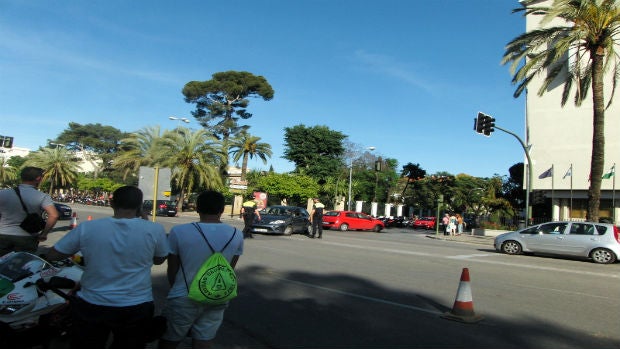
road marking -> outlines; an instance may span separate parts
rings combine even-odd
[[[317,289],[338,294],[356,298],[377,303],[385,304],[407,309],[424,312],[435,315],[440,315],[444,313],[436,310],[432,310],[391,301],[383,299],[361,295],[359,294],[347,292],[335,289],[308,283],[279,277],[271,275],[276,279],[303,286]]]
[[[464,255],[448,256],[445,258],[452,259],[467,259],[477,257],[483,257],[494,256],[494,255],[484,253],[486,254],[474,254]]]
[[[387,252],[395,254],[422,256],[437,258],[452,259],[466,259],[473,262],[484,263],[529,269],[570,273],[580,275],[586,275],[600,277],[608,277],[620,279],[620,273],[609,273],[588,271],[584,271],[569,269],[526,264],[520,263],[514,263],[498,261],[497,258],[490,260],[477,257],[496,257],[500,258],[507,257],[525,257],[523,256],[509,256],[500,253],[494,254],[474,254],[466,255],[444,256],[438,256],[437,254],[396,249],[372,247],[342,243],[324,241],[321,243],[349,248],[354,248],[368,250],[370,249],[383,252]]]

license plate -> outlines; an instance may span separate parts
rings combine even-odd
[[[268,232],[268,230],[263,228],[257,228],[253,229],[255,232]]]

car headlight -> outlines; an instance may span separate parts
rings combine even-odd
[[[270,221],[269,224],[277,225],[282,224],[286,223],[284,222],[286,221],[280,219],[278,220]]]

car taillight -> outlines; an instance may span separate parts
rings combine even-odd
[[[620,243],[620,227],[616,226],[614,226],[613,233],[614,231],[614,236],[617,242]]]
[[[167,206],[165,204],[161,204],[160,203],[159,208],[163,209]]]

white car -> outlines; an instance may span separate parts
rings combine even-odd
[[[545,223],[533,226],[517,231],[501,234],[494,239],[494,247],[498,251],[510,254],[533,253],[542,253],[584,257],[592,259],[595,263],[610,264],[618,260],[620,253],[620,228],[612,224],[589,222],[558,221]]]

